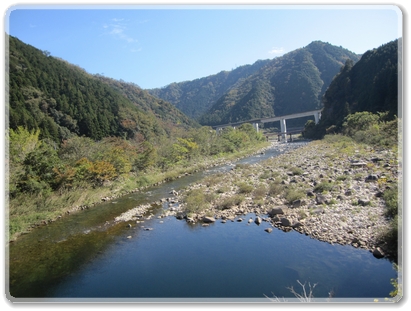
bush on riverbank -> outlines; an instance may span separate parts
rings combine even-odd
[[[100,202],[102,197],[125,194],[129,191],[166,181],[173,180],[184,174],[203,169],[219,161],[233,157],[241,157],[267,145],[261,133],[257,133],[252,126],[243,125],[236,130],[228,130],[219,135],[211,128],[205,127],[176,134],[168,139],[155,142],[136,140],[127,140],[116,137],[107,137],[98,142],[86,137],[72,137],[62,142],[60,146],[48,139],[40,140],[40,131],[30,131],[20,126],[17,130],[9,129],[8,134],[9,152],[6,161],[8,165],[8,173],[6,182],[8,194],[8,216],[10,237],[25,230],[31,225],[55,219],[70,209]]]

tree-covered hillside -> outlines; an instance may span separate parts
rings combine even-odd
[[[402,44],[402,40],[395,40],[372,50],[366,52],[356,64],[349,60],[334,79],[328,89],[324,96],[323,101],[324,108],[322,113],[322,117],[319,127],[322,135],[325,134],[326,129],[333,126],[334,131],[339,131],[342,126],[344,118],[348,115],[357,112],[367,111],[372,113],[381,112],[388,112],[388,117],[398,116],[398,67],[398,51]]]
[[[194,80],[176,83],[172,83],[166,87],[148,90],[153,95],[159,98],[161,98],[173,104],[180,110],[190,117],[197,118],[207,111],[220,97],[234,87],[239,84],[269,62],[269,60],[257,60],[254,64],[241,66],[231,71],[222,71],[217,74]]]
[[[273,59],[254,74],[222,96],[211,109],[202,116],[199,120],[201,124],[213,125],[234,122],[256,118],[278,116],[322,108],[321,98],[333,78],[348,59],[357,61],[359,56],[343,48],[319,41],[315,41],[303,48],[298,49],[278,58]]]
[[[173,128],[177,125],[180,125],[186,128],[191,127],[199,127],[198,123],[183,113],[174,106],[170,102],[159,99],[153,96],[147,91],[132,83],[128,83],[121,80],[120,81],[99,75],[95,76],[122,94],[138,107],[145,112],[154,114],[158,119],[162,120],[167,129]]]
[[[17,129],[20,125],[29,130],[35,130],[40,129],[40,138],[49,138],[55,141],[60,141],[76,135],[89,137],[96,140],[111,136],[132,138],[137,134],[147,140],[151,140],[164,135],[174,126],[190,127],[195,124],[169,104],[150,96],[147,92],[137,91],[126,92],[119,87],[113,87],[114,83],[104,83],[100,77],[96,77],[89,74],[82,69],[52,56],[46,51],[41,51],[20,41],[16,38],[8,36],[8,76],[6,73],[6,84],[9,88],[9,99],[8,103],[9,125],[10,129]]]

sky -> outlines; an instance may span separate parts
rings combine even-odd
[[[271,59],[307,45],[313,41],[318,40],[342,47],[359,54],[380,46],[402,36],[402,13],[398,7],[391,5],[340,6],[286,5],[170,5],[107,5],[99,4],[83,6],[79,5],[12,5],[5,13],[5,32],[41,50],[50,52],[52,56],[61,58],[84,69],[91,74],[100,74],[115,79],[134,83],[145,89],[165,86],[171,83],[193,80],[255,62],[260,59]]]

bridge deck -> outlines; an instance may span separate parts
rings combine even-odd
[[[214,126],[212,126],[212,128],[217,129],[231,126],[232,127],[239,126],[245,123],[264,123],[280,121],[283,119],[287,120],[297,118],[309,116],[312,116],[318,113],[321,113],[322,109],[318,109],[318,110],[309,111],[300,113],[285,115],[276,117],[264,118],[255,119],[244,121],[237,122],[226,124]]]

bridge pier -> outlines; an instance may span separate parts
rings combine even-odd
[[[280,125],[282,136],[282,137],[286,143],[287,141],[286,125],[286,119],[284,118],[283,117],[280,121]]]
[[[318,124],[321,117],[321,111],[314,113],[315,124]]]
[[[255,129],[257,132],[258,134],[259,130],[259,126],[258,123],[254,123],[252,124]]]

